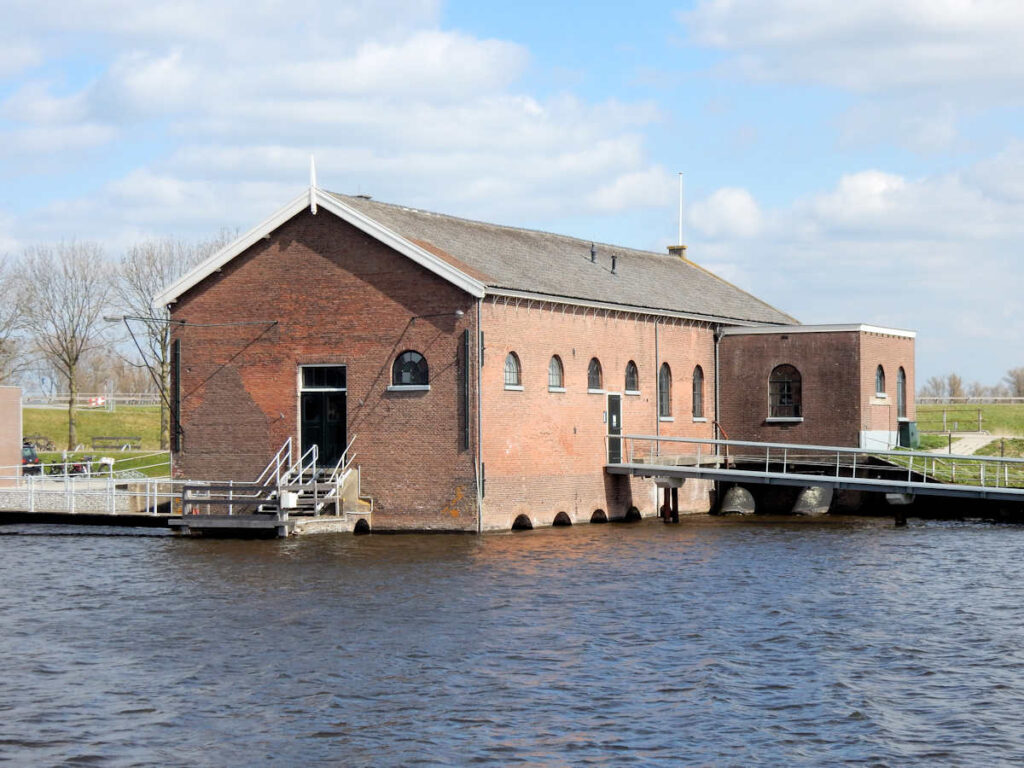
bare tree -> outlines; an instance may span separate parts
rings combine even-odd
[[[23,324],[21,294],[16,285],[16,276],[6,259],[0,259],[0,296],[4,297],[0,304],[0,384],[11,382],[21,373],[28,363],[24,339],[17,335]]]
[[[963,381],[961,377],[955,373],[951,373],[947,375],[948,396],[951,398],[963,398],[965,395]]]
[[[123,256],[119,266],[118,297],[122,303],[129,327],[138,344],[143,357],[142,365],[150,369],[157,381],[161,394],[161,417],[160,440],[162,449],[168,448],[170,431],[168,403],[166,397],[170,384],[170,339],[169,312],[164,308],[154,308],[151,303],[156,294],[179,278],[188,270],[224,246],[232,236],[225,230],[217,237],[207,241],[192,243],[176,239],[150,240],[131,247]]]
[[[1024,367],[1018,367],[1008,371],[1002,380],[1008,387],[1010,391],[1010,396],[1017,397],[1024,397]]]
[[[25,327],[36,351],[67,384],[69,395],[68,418],[68,448],[73,449],[77,441],[75,416],[79,366],[84,355],[96,346],[102,330],[102,316],[109,298],[111,271],[100,246],[94,243],[72,241],[51,246],[37,246],[26,249],[23,255],[19,280],[19,292],[24,301],[22,313]]]
[[[920,396],[925,397],[945,398],[947,395],[947,380],[943,377],[931,376],[920,389]]]

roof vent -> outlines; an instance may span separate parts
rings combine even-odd
[[[616,274],[616,264],[617,258],[615,254],[613,252],[611,262],[611,274]]]
[[[370,200],[372,199],[371,195],[367,194],[365,194],[359,193],[361,194],[356,194],[355,197],[361,199]]]
[[[668,251],[670,255],[675,256],[683,260],[686,260],[686,255],[687,245],[668,245]]]
[[[590,260],[593,264],[596,260],[596,251],[595,247],[593,243],[591,243],[590,250]]]

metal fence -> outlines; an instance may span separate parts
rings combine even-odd
[[[75,398],[76,406],[80,408],[112,411],[119,407],[144,406],[158,406],[161,401],[160,395],[156,393],[78,393]],[[22,407],[57,408],[68,408],[71,399],[68,393],[58,393],[56,394],[27,394],[22,397]]]

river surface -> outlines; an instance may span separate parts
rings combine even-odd
[[[898,530],[887,520],[852,518],[822,522],[712,520],[702,517],[672,527],[653,521],[490,535],[322,536],[280,541],[204,541],[111,529],[0,528],[0,764],[118,766],[407,765],[1016,766],[1024,764],[1024,527],[912,521]]]

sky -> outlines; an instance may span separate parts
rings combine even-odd
[[[152,0],[0,0],[0,254],[14,260],[27,245],[73,239],[99,241],[113,258],[138,239],[169,236],[201,240],[225,230],[249,230],[308,186],[310,154],[322,188],[456,215],[658,251],[678,240],[678,172],[684,173],[683,237],[690,258],[806,323],[865,323],[917,330],[917,382],[956,370],[967,382],[997,383],[1008,368],[1024,366],[1024,135],[1024,5],[1016,0],[708,0],[639,3],[429,0]]]

